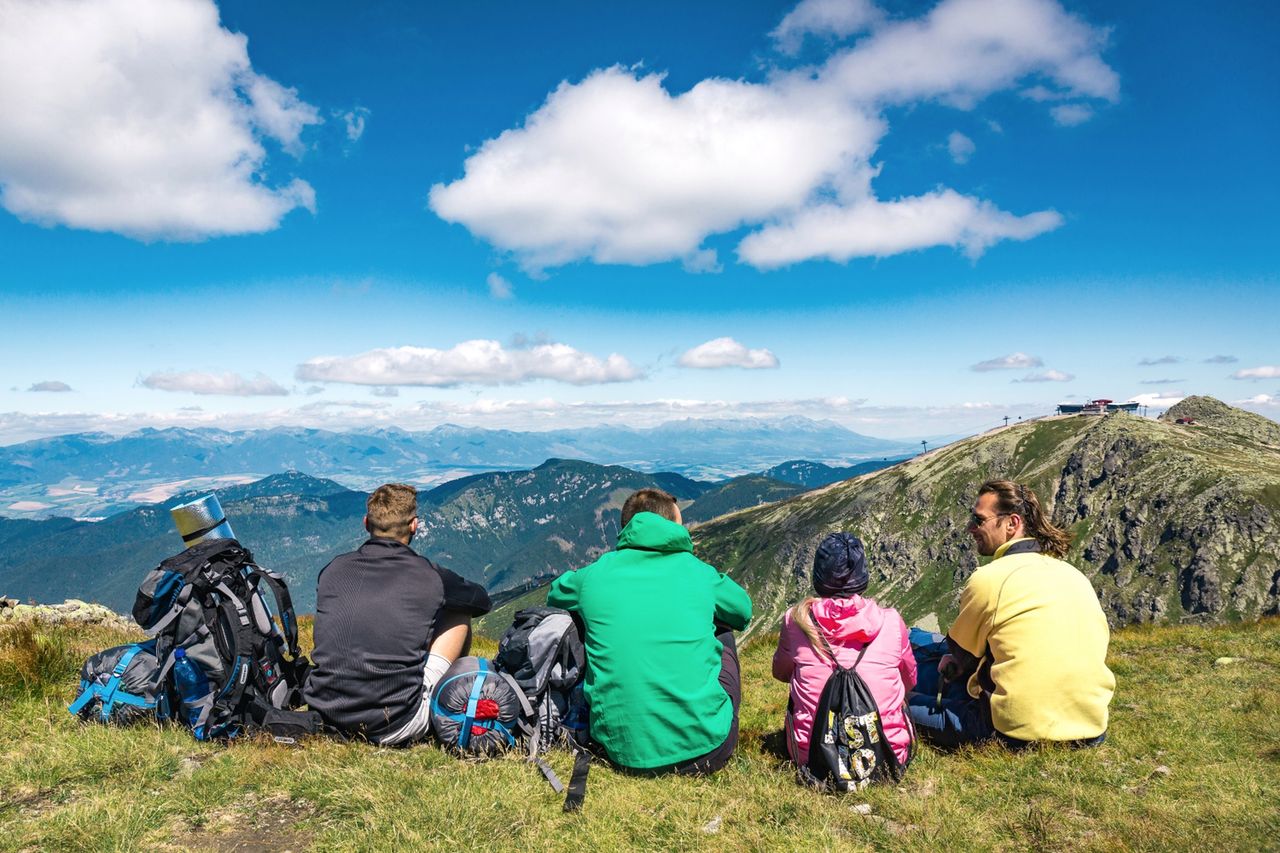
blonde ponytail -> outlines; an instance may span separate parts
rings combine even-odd
[[[811,611],[812,605],[823,599],[809,597],[804,599],[792,609],[792,619],[805,635],[813,647],[821,656],[830,657],[827,651],[827,645],[819,635],[816,627],[812,619]]]

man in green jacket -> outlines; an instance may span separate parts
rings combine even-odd
[[[686,774],[712,773],[726,765],[737,743],[740,696],[740,671],[733,631],[745,628],[752,614],[749,595],[731,579],[695,557],[675,497],[656,489],[644,489],[630,496],[623,506],[618,547],[584,568],[561,575],[552,585],[546,603],[579,614],[584,624],[587,664],[585,691],[590,707],[590,736],[603,747],[611,762],[625,769]]]

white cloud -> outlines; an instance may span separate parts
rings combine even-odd
[[[920,196],[885,202],[872,199],[853,205],[817,204],[798,212],[786,223],[768,226],[743,238],[738,255],[755,267],[769,269],[814,258],[844,262],[856,257],[880,257],[942,245],[960,248],[971,258],[979,257],[987,248],[1003,239],[1027,240],[1060,226],[1062,217],[1054,211],[1043,211],[1020,217],[1001,211],[991,204],[947,189]]]
[[[1139,384],[1152,385],[1164,385],[1179,384],[1184,382],[1187,380],[1180,378],[1175,379],[1169,378],[1159,379],[1141,380]]]
[[[371,113],[369,109],[357,106],[352,110],[339,114],[344,123],[347,140],[353,143],[361,138],[365,130],[367,119]]]
[[[1013,382],[1026,383],[1059,382],[1069,382],[1075,379],[1074,375],[1053,369],[1049,369],[1036,373],[1030,373],[1019,379],[1012,380]]]
[[[802,0],[799,4],[789,12],[770,34],[780,51],[787,54],[795,54],[801,46],[806,35],[841,39],[864,31],[883,20],[883,13],[869,0]]]
[[[56,392],[60,393],[71,392],[73,389],[65,382],[54,380],[47,380],[32,384],[27,390],[30,392]]]
[[[509,280],[497,273],[491,273],[486,277],[486,282],[491,296],[496,299],[503,300],[507,300],[512,298],[514,294],[513,287]]]
[[[976,150],[976,146],[970,138],[962,133],[955,131],[949,135],[947,145],[949,153],[954,162],[958,164],[966,164]]]
[[[1093,117],[1094,111],[1092,107],[1086,104],[1077,104],[1073,103],[1054,106],[1050,109],[1050,113],[1055,123],[1065,127],[1075,126],[1084,123]]]
[[[849,96],[882,103],[901,103],[934,98],[966,110],[991,93],[1014,87],[1022,78],[1033,77],[1069,95],[1113,101],[1119,97],[1119,77],[1100,57],[1107,33],[1071,15],[1053,0],[944,0],[922,18],[893,21],[851,49],[834,54],[824,71]]]
[[[1176,356],[1169,355],[1158,357],[1145,357],[1139,360],[1138,365],[1144,366],[1169,365],[1179,363],[1182,359]]]
[[[1236,363],[1240,360],[1236,357],[1231,355],[1216,355],[1211,357],[1204,359],[1204,363],[1209,364],[1231,364]]]
[[[647,264],[678,259],[698,269],[708,236],[748,228],[738,250],[739,259],[764,268],[816,258],[878,257],[938,245],[960,247],[973,257],[1001,239],[1027,239],[1059,226],[1063,219],[1051,209],[1020,216],[1000,210],[994,203],[940,188],[915,197],[878,199],[871,184],[880,167],[871,163],[888,128],[884,108],[934,99],[967,110],[983,97],[1031,78],[1076,98],[1115,100],[1119,79],[1100,57],[1106,34],[1067,13],[1053,0],[945,0],[925,17],[884,22],[850,47],[839,49],[816,69],[776,70],[765,83],[709,78],[678,94],[667,91],[662,76],[618,67],[594,71],[578,83],[562,82],[523,123],[487,141],[465,160],[462,178],[430,188],[430,207],[437,215],[514,254],[531,271],[585,259],[601,263]]]
[[[1280,378],[1280,366],[1260,366],[1252,368],[1242,369],[1232,374],[1231,378],[1239,380],[1250,380],[1273,379]]]
[[[259,374],[252,378],[247,378],[233,372],[218,373],[194,371],[177,372],[155,372],[140,380],[142,386],[155,390],[192,393],[199,395],[238,396],[287,396],[289,391],[264,375]]]
[[[578,385],[624,382],[642,378],[642,373],[625,358],[615,353],[603,359],[559,343],[540,343],[524,349],[506,349],[496,340],[471,340],[460,343],[448,350],[409,346],[377,349],[350,357],[329,356],[314,358],[298,366],[296,374],[300,381],[329,382],[383,386],[396,385],[450,387],[467,384],[482,385],[509,385],[544,379]]]
[[[635,78],[630,70],[616,67],[595,72],[579,84],[563,83],[523,125],[487,142],[466,161],[463,179],[431,187],[430,206],[442,219],[467,225],[474,233],[520,256],[527,267],[550,267],[585,257],[601,263],[643,264],[698,256],[705,237],[797,209],[848,159],[867,160],[883,130],[880,120],[806,93],[713,78],[678,96],[668,95],[658,74]]]
[[[371,394],[376,397],[389,398],[394,398],[399,396],[399,389],[394,386],[376,386],[371,389]]]
[[[1259,394],[1243,400],[1234,401],[1233,405],[1248,408],[1280,408],[1280,396],[1265,394]]]
[[[722,337],[705,342],[683,353],[677,361],[680,366],[689,368],[708,369],[735,367],[750,369],[761,369],[776,368],[780,365],[777,357],[768,349],[749,349],[731,337]]]
[[[271,186],[264,178],[268,155],[262,140],[270,139],[295,156],[303,152],[302,130],[321,121],[315,108],[302,101],[295,90],[254,72],[249,60],[246,37],[221,28],[216,7],[210,0],[39,0],[5,0],[0,33],[0,204],[24,221],[124,234],[139,239],[192,239],[272,230],[291,209],[314,209],[314,191],[304,180]]]
[[[1156,409],[1166,409],[1182,401],[1186,397],[1176,392],[1153,392],[1134,396],[1127,402],[1135,402],[1141,405]]]
[[[296,426],[347,431],[393,426],[408,430],[425,430],[446,422],[482,427],[532,430],[622,422],[636,427],[654,426],[674,419],[741,417],[776,418],[794,415],[833,420],[855,430],[873,435],[918,437],[923,434],[974,432],[997,425],[996,413],[1027,417],[1053,413],[1052,402],[938,404],[929,406],[873,405],[863,398],[829,397],[736,401],[712,399],[662,399],[602,401],[563,401],[551,399],[479,399],[468,402],[431,401],[397,407],[387,402],[368,400],[339,400],[308,403],[297,407],[264,411],[218,412],[193,410],[89,413],[0,413],[0,445],[47,436],[90,431],[122,434],[144,427],[210,427],[235,430]]]
[[[997,370],[1034,368],[1043,366],[1042,358],[1021,352],[1016,352],[1008,355],[983,361],[971,366],[971,370],[978,372],[987,372]]]

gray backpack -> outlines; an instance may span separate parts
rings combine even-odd
[[[575,751],[575,763],[564,806],[566,811],[576,811],[583,803],[590,757],[586,747],[589,741],[589,717],[583,689],[586,666],[586,653],[579,628],[571,613],[557,608],[538,606],[516,612],[512,625],[503,635],[493,664],[499,671],[509,676],[520,688],[533,711],[529,723],[528,748],[530,759],[534,761],[557,793],[566,789],[550,766],[537,756],[555,744],[562,744]]]
[[[83,719],[108,724],[127,725],[147,720],[165,721],[169,716],[170,699],[167,685],[159,678],[160,666],[155,654],[155,640],[143,643],[127,644],[106,649],[88,658],[81,670],[78,696],[67,710]]]

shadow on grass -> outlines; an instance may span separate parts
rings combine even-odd
[[[768,733],[759,738],[759,751],[766,756],[783,761],[789,761],[790,757],[787,748],[785,730],[780,729]]]

